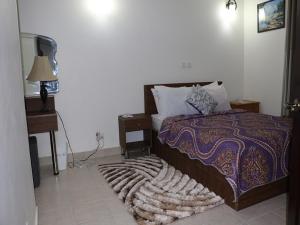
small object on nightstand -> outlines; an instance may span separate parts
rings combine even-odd
[[[131,114],[125,114],[121,115],[123,118],[132,118],[134,116]]]
[[[235,101],[231,101],[230,104],[233,110],[234,109],[242,109],[246,110],[250,112],[259,113],[259,108],[260,102],[256,101],[246,100],[237,100]]]
[[[119,126],[119,139],[122,152],[122,155],[125,155],[125,158],[128,158],[130,152],[143,149],[147,149],[149,156],[150,154],[150,149],[152,146],[152,123],[151,116],[144,114],[131,114],[130,113],[131,117],[124,117],[124,115],[120,115],[118,118]],[[132,142],[128,143],[126,139],[126,133],[128,132],[132,132],[134,131],[143,131],[144,140],[142,141]]]

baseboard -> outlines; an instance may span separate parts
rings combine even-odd
[[[112,148],[108,148],[102,149],[97,152],[94,157],[107,157],[121,154],[121,150],[120,147],[114,147]],[[52,160],[50,155],[49,157],[43,157],[39,158],[40,167],[41,166],[47,166],[52,164]],[[88,151],[84,152],[74,153],[75,160],[76,159],[83,159],[95,151],[96,150],[91,150],[93,151]],[[72,153],[68,153],[68,161],[71,161],[72,157]]]
[[[38,225],[38,206],[36,206],[35,215],[35,225]]]

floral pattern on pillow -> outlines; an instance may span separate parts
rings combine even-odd
[[[217,105],[218,104],[212,96],[205,90],[199,85],[195,86],[194,85],[192,93],[186,100],[186,102],[200,112],[198,113],[204,114],[202,115],[207,115],[213,112]]]

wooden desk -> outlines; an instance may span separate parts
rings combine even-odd
[[[58,129],[57,116],[55,109],[55,105],[54,96],[48,96],[47,106],[50,112],[39,112],[42,107],[42,102],[39,96],[34,97],[25,97],[26,116],[27,122],[28,134],[32,134],[43,133],[49,132],[50,136],[51,150],[53,169],[54,176],[59,174],[57,159],[57,153],[56,146],[55,133]]]

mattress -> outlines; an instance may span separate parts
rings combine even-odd
[[[152,120],[152,126],[155,131],[159,132],[161,128],[163,122],[163,118],[160,118],[162,117],[158,114],[153,114],[152,116],[151,114]]]

